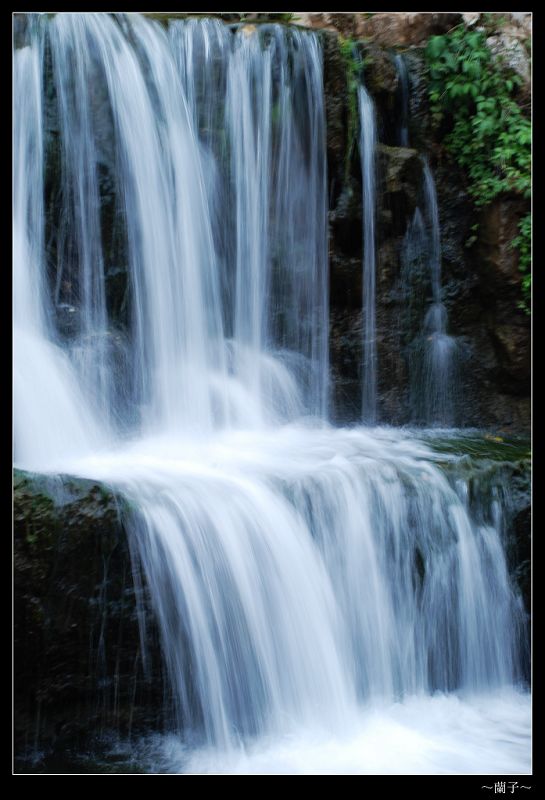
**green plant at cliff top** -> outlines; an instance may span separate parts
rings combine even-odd
[[[494,58],[486,43],[486,33],[458,26],[446,35],[430,37],[426,50],[429,72],[429,91],[433,123],[444,135],[444,144],[467,173],[469,180],[469,191],[477,207],[484,206],[503,193],[515,193],[529,201],[531,194],[531,123],[514,98],[522,79]],[[518,249],[520,268],[523,274],[521,307],[528,313],[531,281],[531,220],[529,212],[519,223],[519,234],[512,244]]]
[[[347,88],[347,108],[348,112],[347,127],[347,143],[345,157],[345,176],[347,176],[350,169],[350,163],[356,142],[359,124],[358,115],[358,88],[361,84],[362,78],[362,71],[373,63],[373,57],[368,54],[362,55],[358,49],[358,41],[339,34],[339,44],[340,52],[345,64]]]

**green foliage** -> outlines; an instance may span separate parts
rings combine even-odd
[[[469,192],[477,207],[482,207],[503,193],[515,193],[529,200],[531,193],[531,122],[516,101],[516,94],[522,78],[494,59],[486,43],[486,33],[458,26],[447,34],[430,38],[426,50],[430,78],[429,87],[433,124],[443,133],[445,145],[466,172],[469,179]],[[519,250],[522,278],[523,298],[520,305],[528,313],[531,281],[530,268],[531,219],[529,213],[519,224],[519,234],[513,244]]]
[[[358,113],[357,108],[357,88],[358,84],[357,77],[356,64],[353,53],[353,49],[354,45],[351,39],[346,39],[339,34],[340,51],[345,63],[347,88],[347,108],[348,112],[347,127],[347,144],[345,158],[345,171],[348,171],[351,158],[355,143],[357,131],[357,117]]]
[[[347,144],[345,158],[345,173],[348,174],[352,155],[356,141],[358,126],[358,105],[357,94],[359,82],[359,77],[360,65],[357,63],[354,52],[355,44],[352,39],[343,37],[340,33],[339,38],[339,45],[341,54],[345,63],[347,87],[348,110],[347,131]]]

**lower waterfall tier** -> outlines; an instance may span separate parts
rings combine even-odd
[[[485,704],[518,686],[522,692],[529,678],[527,618],[521,591],[528,592],[528,531],[523,531],[529,503],[529,463],[525,441],[499,442],[471,431],[412,432],[389,429],[317,429],[288,426],[269,433],[231,433],[207,442],[156,440],[66,464],[66,472],[80,477],[16,475],[16,650],[20,672],[17,699],[20,743],[29,753],[36,744],[51,749],[114,730],[122,737],[163,727],[202,756],[212,746],[235,767],[237,747],[261,748],[307,730],[366,734],[378,707],[386,713],[380,724],[396,726],[421,701],[434,717],[443,701],[448,714],[467,697],[481,697]],[[514,703],[524,717],[523,694]],[[461,752],[460,771],[469,763]]]

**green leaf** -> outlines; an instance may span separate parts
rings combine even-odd
[[[427,46],[427,50],[428,56],[432,59],[436,59],[444,49],[446,44],[445,37],[441,36],[434,36],[430,38]]]
[[[466,174],[468,179],[468,190],[476,208],[485,206],[501,193],[510,192],[527,199],[531,197],[531,125],[525,108],[518,105],[513,96],[513,89],[521,83],[522,79],[495,59],[486,45],[486,33],[469,29],[461,25],[444,35],[431,38],[425,51],[431,80],[428,88],[434,125],[442,124],[443,144]],[[528,225],[520,229],[513,243],[519,250],[523,281],[522,308],[527,302],[526,286],[530,286],[531,231],[528,217]]]
[[[444,59],[447,67],[452,71],[456,71],[458,62],[455,56],[451,52],[446,52]]]

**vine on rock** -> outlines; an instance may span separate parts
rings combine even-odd
[[[429,71],[429,92],[433,124],[443,137],[445,146],[467,173],[469,180],[468,189],[476,207],[483,207],[502,194],[515,194],[529,201],[531,196],[531,122],[525,110],[517,101],[522,78],[503,64],[500,58],[494,57],[486,43],[486,32],[469,29],[461,24],[445,35],[431,37],[427,45],[426,54]],[[519,252],[519,267],[522,273],[522,297],[518,307],[530,314],[531,274],[531,215],[529,210],[518,222],[519,234],[512,242]]]

